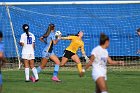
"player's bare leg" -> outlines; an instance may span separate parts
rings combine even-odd
[[[45,68],[48,61],[48,59],[44,58],[42,58],[41,61],[41,66],[40,64],[41,69],[44,69]]]
[[[101,92],[99,93],[105,92],[103,93],[107,93],[107,85],[104,77],[99,77],[96,82],[96,84],[99,88]]]
[[[97,84],[96,82],[96,93],[101,93],[100,89]]]
[[[62,60],[60,66],[62,66],[63,67],[66,63],[68,60],[68,58],[64,57],[62,57]]]
[[[73,61],[77,63],[77,67],[79,72],[80,77],[82,77],[84,73],[82,71],[82,65],[79,58],[77,54],[76,54],[71,57]]]
[[[41,61],[41,63],[39,67],[37,67],[37,73],[40,73],[42,70],[43,69],[45,68],[48,61],[48,59],[44,58],[42,58]]]

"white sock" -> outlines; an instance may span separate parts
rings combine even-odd
[[[34,75],[36,80],[39,79],[37,71],[38,70],[34,67],[33,69],[32,67],[32,71]]]
[[[106,91],[102,91],[104,92],[100,92],[103,93],[109,93]]]
[[[28,82],[29,79],[29,68],[25,68],[25,77]]]

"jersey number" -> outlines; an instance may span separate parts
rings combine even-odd
[[[32,37],[27,37],[27,44],[32,44]]]

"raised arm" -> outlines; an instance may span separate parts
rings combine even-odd
[[[62,40],[71,40],[75,37],[73,36],[70,36],[66,37],[61,37]]]

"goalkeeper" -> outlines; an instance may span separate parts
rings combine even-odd
[[[65,49],[62,59],[61,64],[61,66],[64,66],[68,60],[68,59],[72,58],[71,59],[77,63],[77,67],[79,72],[80,77],[83,76],[82,67],[82,65],[78,56],[76,53],[78,50],[80,48],[83,55],[88,62],[88,59],[90,59],[86,56],[84,48],[84,41],[83,43],[82,38],[84,34],[82,31],[79,31],[75,36],[61,37],[62,40],[71,40],[71,44]]]

